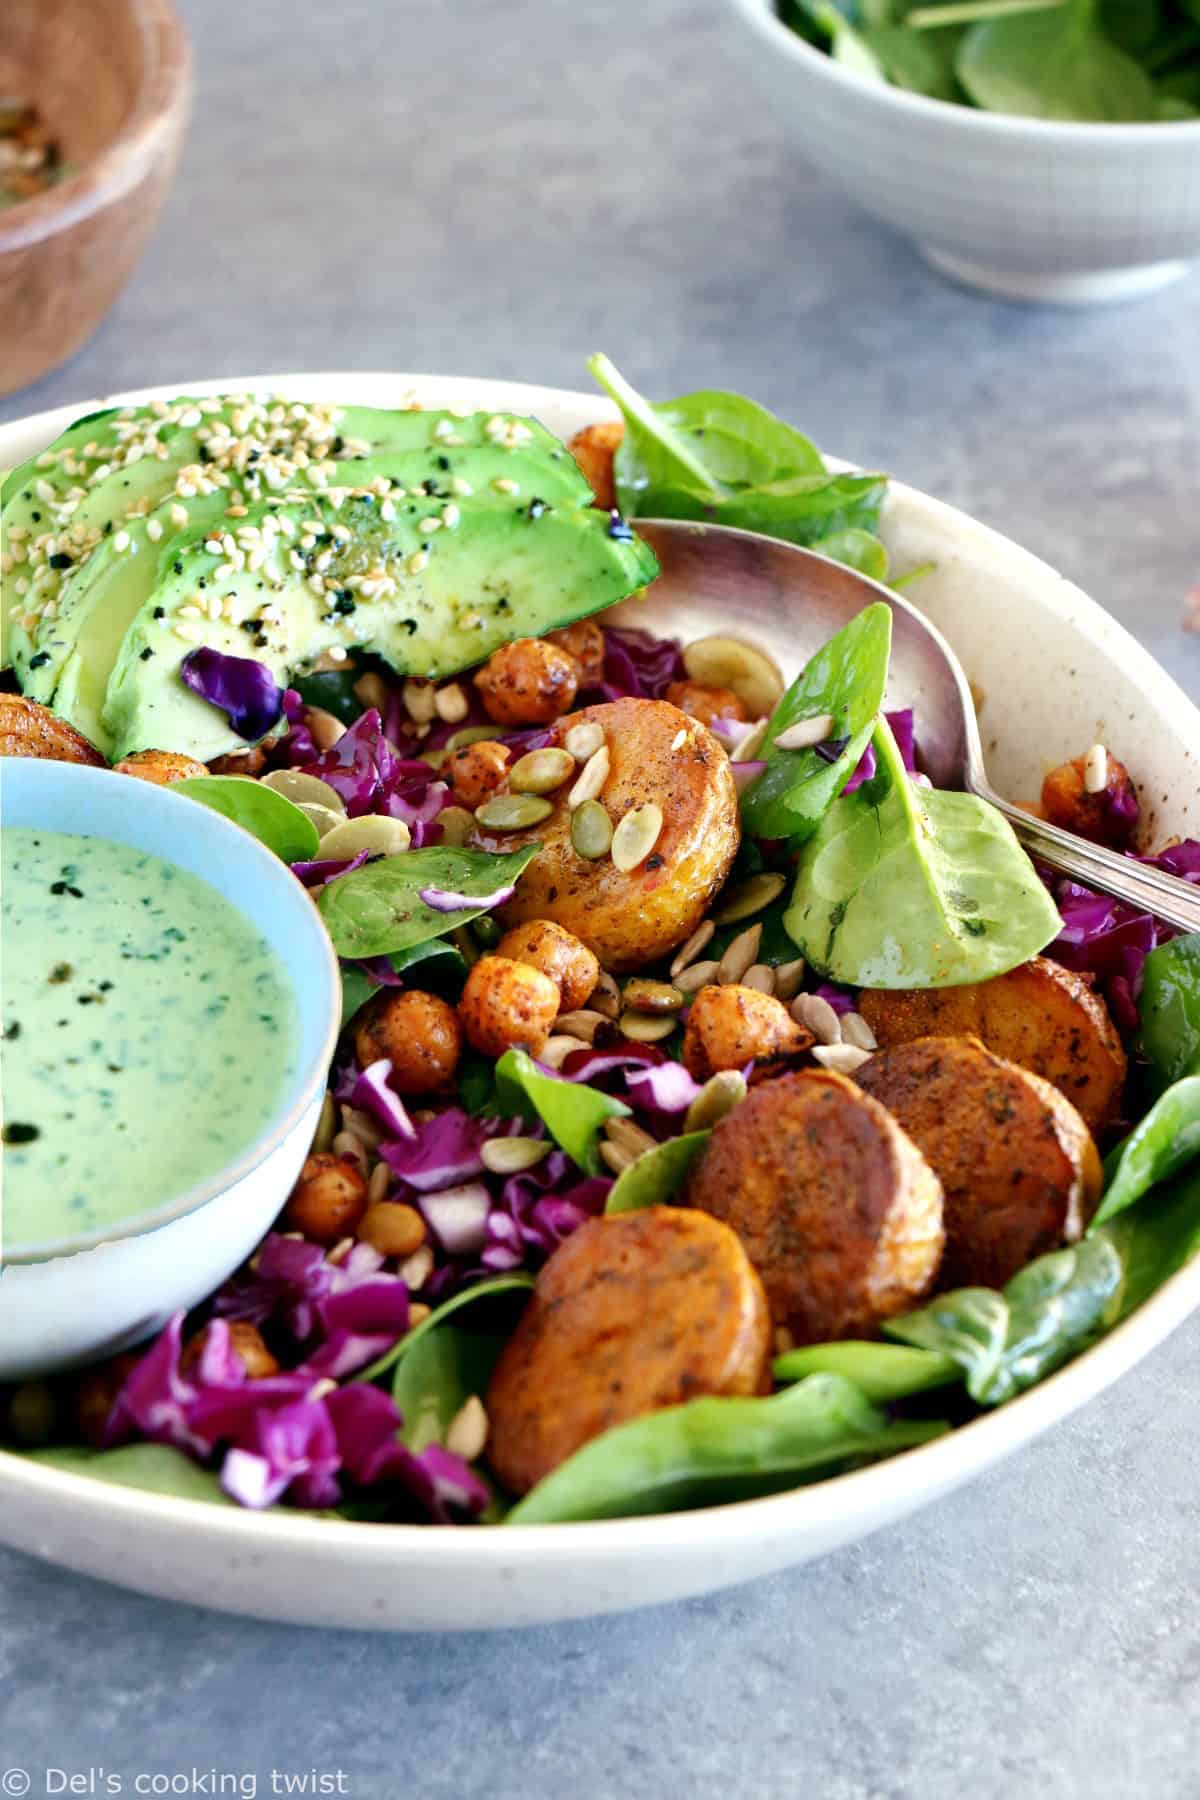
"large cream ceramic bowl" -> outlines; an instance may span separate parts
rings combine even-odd
[[[0,1454],[0,1539],[42,1557],[143,1591],[279,1620],[357,1627],[439,1629],[503,1627],[611,1612],[700,1593],[804,1561],[895,1521],[990,1466],[1100,1393],[1149,1352],[1200,1303],[1200,1264],[1197,1260],[1094,1349],[1031,1392],[938,1441],[875,1467],[767,1499],[666,1517],[526,1528],[393,1527],[314,1520],[287,1510],[261,1515],[125,1491]],[[1045,765],[1101,737],[1119,744],[1150,800],[1154,835],[1200,829],[1200,715],[1147,653],[1098,607],[1051,568],[947,506],[904,487],[892,487],[883,530],[898,569],[933,560],[937,567],[911,593],[958,648],[972,677],[987,691],[983,717],[989,765],[1001,790],[1018,797],[1036,791]],[[532,412],[562,436],[609,411],[595,396],[465,379],[333,374],[205,384],[388,406],[414,392],[423,403]],[[0,463],[10,464],[40,448],[84,405],[0,430]],[[791,663],[788,618],[716,620],[697,595],[694,617],[700,626],[734,623],[774,646],[785,667]],[[653,595],[642,605],[645,622],[655,622]]]
[[[799,151],[870,213],[915,240],[930,262],[953,278],[1013,299],[1088,304],[1132,298],[1172,280],[1200,255],[1200,121],[1159,124],[1075,124],[997,115],[908,93],[858,75],[807,43],[778,20],[774,0],[729,0],[732,42]],[[798,242],[793,254],[802,259],[808,247]]]

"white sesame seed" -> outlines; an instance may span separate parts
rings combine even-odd
[[[347,650],[343,646],[335,644],[329,647],[326,653],[331,660],[336,663],[340,663],[347,660]]]
[[[510,495],[520,494],[520,487],[517,481],[504,477],[497,477],[491,483],[492,488],[501,494]]]
[[[460,475],[451,478],[450,485],[453,492],[460,497],[467,497],[473,494],[474,490],[472,484]]]
[[[54,487],[46,479],[39,479],[35,485],[35,492],[38,498],[47,503],[53,503],[57,497]]]
[[[429,553],[423,550],[419,550],[411,555],[407,560],[406,567],[408,573],[415,576],[420,573],[427,567],[429,560]]]
[[[452,529],[457,527],[461,518],[461,512],[457,505],[450,503],[445,506],[442,516],[442,523],[445,528]]]
[[[396,509],[392,499],[384,499],[381,503],[379,508],[380,518],[388,523],[396,517]]]
[[[174,626],[174,634],[183,641],[197,643],[202,642],[205,637],[205,628],[201,625],[188,622]]]
[[[174,504],[170,507],[169,516],[171,523],[178,527],[187,526],[189,515],[187,510],[182,504]]]
[[[179,608],[179,616],[189,618],[200,618],[204,615],[199,605],[189,603],[184,605]]]
[[[442,522],[439,517],[429,516],[419,521],[419,530],[425,534],[431,534],[440,529]]]
[[[161,521],[157,519],[152,519],[147,521],[146,530],[148,538],[153,542],[158,542],[163,537],[163,526]]]
[[[116,553],[123,553],[129,549],[132,541],[129,532],[123,529],[115,533],[112,539],[113,548]]]

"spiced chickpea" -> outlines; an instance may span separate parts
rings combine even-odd
[[[1053,768],[1044,780],[1041,797],[1041,813],[1049,822],[1092,841],[1112,847],[1125,847],[1130,841],[1138,820],[1138,798],[1126,766],[1100,745],[1087,754]],[[1089,778],[1098,785],[1089,789]]]
[[[709,726],[719,719],[732,719],[743,723],[748,718],[744,702],[729,688],[702,684],[688,680],[680,680],[670,684],[666,691],[665,699],[682,711]]]
[[[560,1007],[560,990],[552,979],[539,969],[503,956],[487,955],[474,964],[469,971],[457,1012],[469,1043],[482,1053],[498,1057],[511,1047],[520,1046],[536,1056],[544,1047]]]
[[[438,996],[421,990],[405,990],[380,993],[365,1006],[355,1033],[356,1058],[361,1069],[382,1058],[391,1060],[391,1083],[400,1094],[411,1096],[432,1093],[448,1086],[454,1077],[462,1049],[462,1031],[454,1008]]]
[[[452,752],[446,767],[456,804],[473,812],[503,783],[512,754],[503,744],[493,740],[482,740],[462,747]]]
[[[689,1073],[701,1083],[719,1070],[738,1069],[757,1059],[803,1051],[813,1042],[810,1034],[793,1021],[786,1007],[772,996],[738,984],[703,987],[692,1002],[685,1029],[682,1059]]]
[[[424,1220],[415,1208],[403,1202],[382,1201],[369,1206],[357,1228],[356,1236],[386,1257],[403,1259],[413,1254],[426,1240],[427,1232]]]
[[[187,778],[207,775],[209,771],[206,765],[184,754],[163,750],[150,749],[137,752],[114,765],[114,772],[128,775],[158,785],[168,785]]]
[[[306,1159],[299,1179],[284,1208],[283,1219],[288,1228],[299,1231],[308,1239],[324,1246],[330,1246],[354,1232],[367,1207],[367,1181],[352,1160],[327,1152],[313,1153]]]
[[[561,1011],[572,1011],[584,1006],[599,981],[600,968],[597,956],[573,933],[553,920],[541,919],[514,926],[497,944],[496,954],[533,967],[548,975],[558,988],[561,998]]]
[[[280,1364],[268,1347],[257,1327],[248,1321],[232,1320],[228,1325],[230,1347],[241,1360],[246,1378],[250,1380],[263,1379],[279,1373]],[[207,1326],[186,1342],[180,1359],[180,1372],[186,1374],[198,1364],[203,1354],[211,1326]]]
[[[474,677],[487,716],[499,724],[517,727],[550,723],[571,709],[579,688],[580,668],[573,655],[556,644],[539,638],[523,638],[499,647]]]
[[[548,634],[547,641],[564,649],[577,661],[580,670],[579,685],[583,690],[597,687],[603,681],[606,647],[603,631],[594,619],[582,619],[562,629]]]
[[[205,773],[257,777],[266,766],[268,745],[258,744],[243,750],[235,750],[212,759],[205,769]]]
[[[95,1447],[103,1446],[106,1426],[118,1393],[140,1358],[135,1354],[126,1352],[82,1373],[74,1392],[74,1412],[77,1429],[86,1442]]]
[[[603,421],[581,430],[569,442],[568,449],[593,491],[593,505],[608,511],[617,505],[614,472],[614,457],[624,435],[624,424],[620,421]]]

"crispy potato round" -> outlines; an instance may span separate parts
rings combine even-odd
[[[137,752],[114,765],[115,772],[124,774],[158,785],[169,785],[181,780],[209,774],[208,766],[185,754],[162,750],[149,749]]]
[[[1104,1002],[1081,976],[1041,956],[987,982],[943,989],[907,991],[865,990],[858,1006],[883,1048],[930,1036],[976,1037],[997,1055],[1041,1075],[1068,1097],[1092,1132],[1102,1130],[1118,1113],[1128,1060]]]
[[[683,711],[709,726],[719,719],[730,719],[744,722],[748,716],[744,703],[731,688],[707,685],[688,680],[672,682],[667,688],[665,698]]]
[[[0,693],[0,756],[18,756],[64,761],[93,766],[105,766],[105,759],[80,733],[48,708],[21,695]]]
[[[531,919],[554,918],[593,950],[603,967],[615,972],[646,966],[682,942],[695,929],[730,870],[740,837],[737,795],[728,759],[706,728],[663,701],[625,698],[584,709],[557,722],[551,742],[561,744],[568,729],[586,720],[602,726],[611,764],[598,796],[615,824],[633,808],[652,801],[660,807],[665,821],[651,855],[631,872],[619,871],[608,856],[592,861],[578,855],[572,844],[568,785],[554,795],[552,815],[526,832],[499,833],[477,826],[471,842],[493,852],[514,851],[535,840],[544,847],[520,879],[516,896],[498,915],[506,928]]]
[[[438,996],[418,989],[378,993],[363,1007],[355,1031],[356,1059],[361,1069],[384,1057],[392,1061],[391,1080],[398,1093],[409,1096],[432,1093],[447,1086],[453,1079],[462,1050],[462,1031],[455,1009]]]
[[[578,662],[580,671],[579,686],[584,689],[596,687],[603,679],[606,650],[604,631],[594,619],[585,618],[559,630],[547,633],[547,641],[567,651]]]
[[[580,667],[574,656],[556,644],[540,638],[521,638],[497,648],[474,678],[485,711],[490,719],[503,725],[519,727],[550,723],[572,707],[580,684]]]
[[[1086,784],[1086,757],[1080,756],[1054,768],[1045,776],[1041,796],[1042,816],[1055,825],[1095,842],[1113,847],[1123,847],[1129,844],[1138,820],[1139,806],[1135,789],[1126,767],[1110,753],[1105,753],[1104,787],[1097,793],[1088,792]]]
[[[710,1216],[683,1208],[653,1207],[585,1223],[556,1250],[538,1277],[535,1292],[499,1360],[488,1391],[489,1461],[506,1490],[522,1495],[589,1440],[619,1423],[704,1395],[753,1395],[768,1384],[770,1321],[761,1284],[734,1233]]]
[[[685,1026],[682,1060],[690,1075],[702,1083],[719,1070],[741,1069],[748,1061],[799,1053],[811,1046],[813,1035],[795,1022],[784,1005],[773,996],[739,984],[705,986],[693,999]]]
[[[943,1248],[942,1188],[923,1155],[884,1108],[844,1077],[825,1070],[786,1074],[751,1090],[746,1099],[715,1126],[710,1143],[690,1171],[685,1203],[721,1218],[737,1232],[762,1279],[775,1325],[787,1327],[797,1344],[873,1334],[883,1320],[916,1304],[931,1287]]]
[[[496,954],[541,970],[555,982],[561,997],[561,1011],[571,1011],[583,1007],[595,988],[600,974],[600,966],[594,953],[571,932],[552,919],[529,920],[509,930],[496,947]]]
[[[623,421],[603,421],[585,428],[572,437],[567,447],[593,491],[593,506],[606,510],[613,510],[617,504],[614,470],[614,457],[624,435]]]
[[[545,1045],[560,1007],[560,990],[553,980],[539,969],[507,957],[488,954],[470,968],[458,1007],[458,1016],[470,1044],[486,1055],[499,1057],[509,1048],[522,1047],[536,1057]]]
[[[1034,1257],[1079,1238],[1100,1197],[1103,1176],[1098,1152],[1083,1120],[1061,1093],[1041,1078],[993,1054],[975,1039],[931,1036],[877,1054],[855,1073],[860,1086],[888,1109],[921,1150],[942,1183],[945,1199],[946,1247],[938,1284],[942,1290],[974,1285],[999,1288]]]

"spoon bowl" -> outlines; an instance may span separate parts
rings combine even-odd
[[[887,693],[889,708],[912,708],[917,724],[919,766],[937,788],[971,791],[1003,813],[1029,854],[1057,871],[1188,932],[1200,931],[1200,890],[1182,880],[1040,820],[995,792],[988,779],[972,693],[962,666],[944,636],[904,596],[825,556],[783,541],[727,527],[687,521],[638,521],[637,530],[656,553],[661,571],[652,588],[657,629],[668,628],[686,641],[714,631],[753,638],[768,619],[775,635],[784,619],[796,669],[866,606],[882,599],[893,612],[893,634]],[[625,602],[610,615],[618,623],[637,625],[638,600]]]

